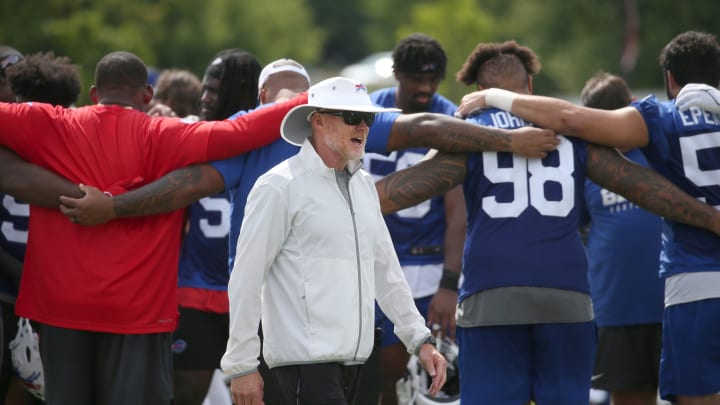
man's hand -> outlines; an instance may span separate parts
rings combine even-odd
[[[177,117],[177,115],[172,109],[172,108],[164,104],[158,103],[150,108],[147,113],[149,116],[158,117]]]
[[[426,371],[428,375],[432,377],[432,383],[427,392],[432,396],[436,396],[445,383],[447,376],[446,372],[447,366],[446,360],[442,354],[436,350],[434,346],[426,343],[422,345],[418,355],[418,359]]]
[[[560,141],[554,131],[550,130],[532,127],[523,127],[511,131],[511,148],[513,153],[529,158],[542,158],[546,157],[548,152],[555,150]]]
[[[98,189],[97,188],[80,184],[79,187],[81,191],[85,193],[85,196],[79,199],[65,196],[60,196],[60,210],[72,222],[83,225],[90,226],[103,224],[115,218],[115,213],[112,198]]]
[[[253,372],[253,373],[234,378],[231,381],[230,389],[233,402],[236,405],[264,405],[263,392],[264,382],[259,372]]]
[[[680,110],[686,110],[692,107],[696,107],[702,110],[711,112],[720,113],[720,90],[714,87],[704,84],[699,84],[691,83],[684,86],[678,94],[675,101],[676,107]]]
[[[458,293],[449,289],[443,288],[439,288],[431,300],[428,309],[428,325],[439,325],[442,336],[446,336],[454,341],[455,337],[456,322],[455,319],[456,305],[458,297]]]
[[[461,102],[456,111],[455,116],[460,118],[464,118],[468,116],[473,110],[488,108],[488,106],[486,103],[486,90],[482,90],[469,93],[462,97]]]

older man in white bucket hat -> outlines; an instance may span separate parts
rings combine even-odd
[[[376,299],[396,325],[396,333],[410,351],[417,353],[433,380],[431,392],[436,393],[445,381],[446,362],[434,346],[434,340],[415,307],[382,216],[373,179],[360,165],[370,125],[379,111],[398,111],[373,105],[363,84],[344,78],[332,78],[316,84],[308,91],[308,104],[296,107],[286,115],[281,128],[283,138],[290,143],[302,146],[299,153],[276,166],[257,180],[249,196],[238,242],[236,259],[228,290],[230,302],[230,340],[221,364],[225,372],[232,375],[232,393],[235,403],[261,403],[263,382],[257,370],[260,346],[256,332],[258,323],[262,320],[264,335],[263,355],[281,387],[286,403],[348,404],[356,396],[359,367],[371,353],[374,337],[374,303]]]

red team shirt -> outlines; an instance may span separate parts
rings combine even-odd
[[[115,220],[101,226],[85,227],[71,223],[60,211],[31,206],[29,234],[20,291],[16,306],[16,314],[53,326],[73,329],[125,334],[167,332],[175,329],[177,322],[177,270],[184,210],[161,215]],[[195,163],[227,158],[267,144],[278,138],[280,124],[286,112],[294,106],[308,102],[304,94],[289,102],[263,109],[234,121],[185,123],[178,119],[152,118],[141,112],[117,106],[96,105],[75,109],[63,109],[40,103],[12,104],[0,103],[0,141],[28,161],[44,167],[73,181],[116,192],[133,189],[153,181],[174,169]]]

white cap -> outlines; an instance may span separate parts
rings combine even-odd
[[[311,80],[305,68],[299,63],[291,59],[282,58],[267,64],[262,70],[259,76],[258,83],[258,91],[262,90],[263,87],[268,78],[272,75],[280,72],[289,71],[297,73],[305,77],[310,85]]]
[[[367,86],[357,81],[342,77],[334,77],[320,82],[308,89],[308,104],[296,106],[287,113],[281,124],[281,135],[287,142],[299,146],[311,135],[311,126],[308,119],[311,112],[321,109],[344,111],[354,111],[378,113],[383,112],[398,112],[402,110],[395,108],[384,108],[373,104],[367,92]]]

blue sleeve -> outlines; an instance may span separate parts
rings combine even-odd
[[[228,116],[228,120],[234,120],[241,116],[246,115],[248,112],[244,110],[241,110],[237,112],[229,117]]]
[[[376,153],[386,155],[388,154],[387,147],[388,142],[394,122],[401,113],[396,112],[386,112],[382,113],[378,113],[374,122],[369,131],[368,139],[366,145],[366,152],[371,153]]]
[[[224,180],[226,191],[235,189],[239,187],[245,164],[245,155],[239,155],[232,158],[219,161],[210,162],[211,165],[220,173]]]
[[[432,103],[430,110],[432,112],[444,114],[448,115],[453,116],[457,109],[457,105],[445,97],[439,94],[435,94]]]
[[[228,120],[234,120],[241,116],[248,114],[248,113],[264,107],[269,106],[275,104],[274,102],[269,102],[271,103],[267,103],[259,105],[253,109],[252,109],[248,111],[244,110],[240,110],[234,114],[229,117],[228,116]]]

